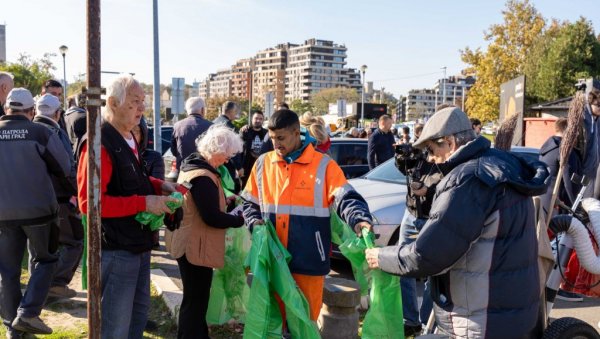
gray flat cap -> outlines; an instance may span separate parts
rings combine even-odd
[[[460,108],[454,107],[448,107],[438,111],[427,121],[419,138],[413,145],[415,147],[422,148],[427,140],[434,140],[446,136],[452,135],[456,133],[465,131],[472,130],[472,125],[468,117]]]

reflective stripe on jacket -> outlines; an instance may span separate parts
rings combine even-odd
[[[258,158],[253,168],[242,196],[249,202],[245,204],[244,217],[251,226],[256,220],[269,218],[275,226],[279,238],[293,257],[289,264],[291,272],[309,275],[326,275],[329,271],[329,257],[331,242],[330,217],[330,208],[334,208],[348,224],[354,226],[357,222],[371,220],[366,202],[347,182],[340,168],[329,156],[315,151],[312,145],[309,145],[297,160],[288,165],[275,151],[264,154]]]

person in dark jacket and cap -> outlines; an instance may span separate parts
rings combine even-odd
[[[36,101],[36,115],[33,121],[44,126],[59,137],[65,150],[68,154],[71,165],[69,175],[65,176],[51,175],[53,186],[59,206],[58,213],[59,241],[60,247],[58,264],[53,276],[48,296],[55,298],[71,298],[76,296],[77,292],[68,287],[73,278],[82,256],[84,231],[75,201],[77,193],[76,168],[73,152],[69,138],[66,133],[59,125],[61,115],[61,101],[52,94],[44,94]],[[36,264],[30,258],[30,266],[32,267]]]
[[[414,147],[426,147],[437,163],[444,164],[444,177],[437,186],[429,218],[415,242],[409,245],[393,246],[367,250],[366,255],[370,267],[403,276],[416,277],[432,276],[431,296],[434,302],[434,313],[438,327],[442,334],[455,338],[523,338],[540,337],[536,331],[541,294],[537,260],[538,256],[534,207],[532,197],[544,193],[547,189],[548,172],[545,164],[538,162],[528,163],[523,159],[490,147],[492,143],[484,137],[477,137],[466,114],[457,107],[449,107],[439,111],[428,121]]]

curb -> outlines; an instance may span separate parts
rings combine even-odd
[[[171,279],[171,278],[166,275],[163,270],[159,269],[151,269],[151,281],[158,293],[162,298],[165,303],[169,309],[172,317],[174,319],[177,321],[180,307],[182,301],[183,295],[182,291],[175,284]]]

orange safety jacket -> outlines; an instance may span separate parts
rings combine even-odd
[[[245,200],[244,207],[244,216],[249,225],[253,225],[257,220],[269,218],[275,227],[277,235],[292,256],[289,266],[292,273],[321,276],[328,274],[331,243],[330,211],[338,213],[343,220],[352,226],[362,221],[372,223],[367,204],[347,181],[341,169],[328,155],[317,152],[312,145],[308,145],[298,159],[289,164],[273,150],[259,157],[254,165],[246,186],[241,195]]]

